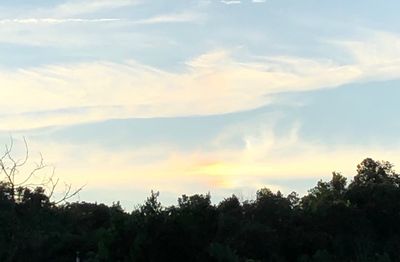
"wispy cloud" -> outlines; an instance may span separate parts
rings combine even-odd
[[[297,135],[298,128],[295,124],[288,133],[279,135],[273,132],[270,125],[256,128],[245,127],[247,131],[242,138],[246,143],[243,147],[234,149],[227,149],[223,147],[210,150],[198,150],[189,152],[166,145],[155,145],[149,144],[141,148],[136,147],[130,150],[112,150],[96,146],[91,147],[79,145],[41,142],[30,144],[34,148],[40,148],[47,161],[57,166],[57,174],[63,179],[76,185],[87,184],[86,190],[107,187],[129,190],[144,190],[148,192],[153,189],[171,193],[177,196],[184,193],[203,192],[211,191],[216,193],[227,192],[238,192],[250,189],[253,193],[263,187],[269,187],[275,190],[283,190],[285,194],[297,189],[295,184],[277,185],[270,182],[278,180],[287,181],[305,179],[317,181],[322,178],[329,179],[332,171],[343,172],[344,176],[352,177],[355,173],[355,165],[367,157],[390,160],[394,163],[400,163],[400,150],[381,148],[367,144],[361,147],[353,148],[338,144],[331,146],[303,141]]]
[[[137,27],[141,26],[162,24],[165,23],[200,23],[204,20],[205,16],[199,13],[185,12],[174,14],[160,15],[152,17],[140,19],[121,18],[115,17],[83,18],[52,18],[48,17],[38,18],[30,17],[14,19],[0,19],[0,43],[14,44],[32,46],[50,46],[56,48],[68,48],[66,49],[85,47],[95,48],[104,45],[108,45],[112,43],[116,48],[138,47],[142,45],[154,44],[161,43],[160,39],[163,39],[165,43],[171,40],[163,36],[157,35],[153,33],[148,34],[139,30],[133,30],[133,26]],[[110,36],[104,39],[104,35]],[[127,30],[128,26],[131,29]]]
[[[237,4],[241,4],[241,0],[221,0],[221,3],[228,5]]]
[[[350,67],[340,67],[316,61],[298,61],[294,58],[289,62],[270,64],[240,63],[234,60],[226,52],[216,52],[201,56],[188,63],[188,68],[184,72],[173,73],[131,62],[120,64],[102,62],[59,66],[47,66],[42,68],[0,72],[0,80],[3,102],[0,107],[3,114],[0,118],[0,129],[9,129],[28,128],[52,125],[97,121],[113,118],[146,117],[157,117],[218,114],[255,108],[270,102],[269,95],[279,92],[306,90],[341,84],[353,80],[359,76],[359,72]],[[75,112],[75,108],[90,108],[82,112]],[[279,68],[274,71],[269,71],[268,66]],[[293,68],[292,62],[299,72],[293,72]]]
[[[26,9],[22,12],[18,9],[18,5],[12,5],[4,7],[1,9],[3,21],[12,22],[26,22],[29,20],[35,20],[44,22],[52,20],[71,20],[76,19],[76,21],[80,19],[84,20],[114,17],[119,18],[114,15],[107,16],[103,14],[115,14],[117,10],[115,9],[132,7],[142,3],[140,0],[87,0],[83,1],[75,0],[68,0],[66,1],[61,1],[61,3],[49,6],[45,5],[43,6],[39,5],[35,8]]]
[[[142,25],[151,24],[172,23],[178,23],[187,22],[200,21],[204,19],[204,15],[198,13],[188,12],[182,12],[184,13],[166,14],[152,17],[140,20],[132,21],[132,23],[137,24],[144,24]]]
[[[185,69],[179,72],[170,72],[131,61],[124,63],[97,62],[76,64],[47,66],[36,68],[0,71],[0,82],[2,99],[0,121],[0,129],[7,130],[43,127],[50,125],[65,125],[86,122],[100,121],[113,118],[150,117],[170,117],[194,115],[211,115],[253,109],[272,102],[272,95],[282,92],[304,91],[337,86],[357,81],[398,78],[400,74],[400,49],[390,46],[397,41],[382,41],[379,37],[365,41],[345,43],[346,49],[353,58],[346,64],[341,64],[331,60],[326,60],[279,56],[271,57],[259,57],[255,60],[246,61],[234,59],[227,50],[217,51],[204,54],[187,62]],[[371,59],[371,53],[377,52],[383,54]],[[362,43],[365,49],[358,47]],[[393,36],[392,40],[400,38]]]
[[[110,10],[123,7],[136,5],[141,2],[137,0],[88,0],[84,1],[76,0],[70,0],[58,6],[52,10],[48,10],[47,12],[52,12],[57,17],[71,17],[80,15],[93,13],[105,10],[109,11]]]
[[[73,23],[88,23],[107,22],[111,22],[120,21],[123,19],[115,18],[97,18],[93,19],[79,18],[64,18],[59,19],[55,18],[23,18],[21,19],[2,19],[0,20],[0,24],[27,24],[31,25],[34,24],[52,24]]]
[[[204,14],[197,13],[193,12],[181,12],[183,13],[164,14],[147,18],[137,20],[125,18],[26,18],[4,19],[0,19],[0,25],[9,25],[13,24],[28,25],[38,25],[43,24],[54,25],[66,23],[94,23],[115,22],[119,22],[123,21],[130,24],[143,25],[151,24],[174,23],[190,22],[201,21],[205,18]]]

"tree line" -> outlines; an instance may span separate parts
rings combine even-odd
[[[379,262],[400,261],[400,176],[394,171],[392,163],[367,158],[358,165],[356,174],[350,182],[339,173],[333,173],[330,181],[320,181],[301,198],[294,192],[287,195],[264,188],[258,190],[254,200],[241,201],[234,194],[217,204],[212,204],[210,194],[184,195],[178,199],[177,205],[164,206],[158,201],[158,192],[152,192],[145,202],[130,212],[124,211],[118,203],[109,206],[97,203],[75,202],[55,203],[43,187],[30,188],[23,186],[14,187],[7,179],[0,183],[0,261],[74,261],[78,255],[81,261],[225,261],[283,261],[313,262],[322,261],[375,261]]]

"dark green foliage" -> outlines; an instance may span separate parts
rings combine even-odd
[[[377,161],[367,158],[357,166],[357,174],[349,184],[340,173],[333,173],[331,181],[320,181],[302,199],[294,192],[286,196],[279,192],[275,193],[266,188],[258,190],[255,200],[241,202],[234,194],[213,206],[210,194],[179,197],[177,206],[163,207],[158,199],[159,192],[152,192],[146,202],[131,213],[125,212],[118,203],[111,206],[85,202],[56,205],[45,194],[42,188],[32,190],[22,187],[13,190],[8,183],[0,183],[0,261],[74,261],[78,250],[81,261],[206,261],[225,262],[268,261],[281,262],[285,261],[312,262],[324,261],[373,262],[383,262],[400,261],[400,179],[390,163]]]

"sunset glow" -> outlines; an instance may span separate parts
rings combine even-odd
[[[215,0],[183,1],[101,0],[7,1],[0,5],[0,140],[5,149],[11,135],[15,142],[15,154],[23,153],[25,137],[28,143],[31,161],[38,161],[41,152],[45,161],[56,168],[56,174],[63,180],[86,189],[80,193],[80,200],[111,202],[121,200],[124,206],[132,206],[143,201],[151,190],[161,191],[161,201],[172,203],[183,193],[212,193],[216,200],[233,193],[254,196],[257,189],[267,187],[287,193],[293,191],[304,192],[323,177],[329,177],[332,171],[339,171],[349,177],[354,175],[356,164],[366,157],[391,160],[394,164],[400,164],[399,120],[400,32],[397,27],[399,3],[389,0],[391,8],[382,9],[371,1],[364,1],[362,11],[357,3],[322,3],[316,6],[314,1],[258,1],[254,0],[226,1]]]

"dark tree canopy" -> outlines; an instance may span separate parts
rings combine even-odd
[[[6,180],[0,183],[0,261],[74,261],[78,251],[81,261],[215,261],[225,262],[236,261],[315,262],[319,261],[378,262],[400,261],[400,199],[399,176],[389,162],[377,161],[367,158],[358,165],[356,174],[349,184],[342,174],[334,172],[330,181],[320,181],[301,198],[294,192],[287,195],[264,188],[258,190],[254,200],[241,201],[233,194],[214,206],[210,194],[182,195],[175,206],[164,207],[158,200],[159,193],[152,191],[146,202],[128,213],[117,203],[111,206],[101,204],[80,202],[56,204],[49,196],[44,188],[15,187]]]
[[[380,184],[399,185],[399,175],[395,173],[393,169],[393,165],[386,161],[375,161],[370,158],[365,158],[357,167],[357,174],[354,178],[354,180],[350,186],[367,186]]]

